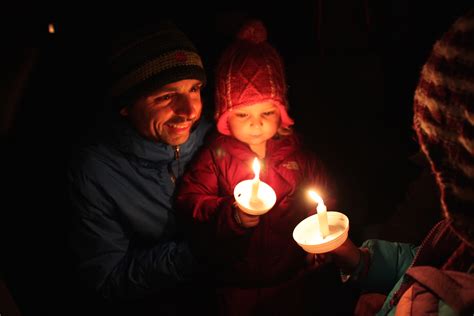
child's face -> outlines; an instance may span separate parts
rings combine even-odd
[[[264,148],[267,140],[273,137],[277,132],[280,125],[280,112],[277,106],[270,102],[266,102],[238,108],[232,110],[229,114],[228,122],[230,131],[235,138],[245,143],[247,143],[254,152]]]

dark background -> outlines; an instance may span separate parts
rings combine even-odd
[[[2,38],[0,102],[2,151],[1,170],[2,183],[0,272],[23,315],[68,315],[69,299],[73,293],[72,270],[66,239],[69,212],[65,187],[65,168],[72,148],[95,122],[94,118],[102,105],[104,59],[109,40],[127,29],[155,22],[169,16],[194,41],[203,58],[209,77],[208,85],[203,92],[208,114],[212,114],[213,73],[217,58],[245,18],[261,18],[268,28],[269,40],[281,54],[285,62],[289,89],[290,114],[296,121],[296,131],[303,135],[308,145],[325,161],[337,190],[338,208],[350,218],[352,239],[358,243],[367,238],[383,238],[417,242],[440,216],[437,198],[430,173],[413,158],[418,149],[411,126],[412,100],[420,70],[434,43],[456,18],[468,9],[471,1],[446,1],[435,4],[431,1],[316,0],[312,1],[284,1],[280,4],[268,1],[244,1],[206,6],[203,2],[167,4],[115,4],[105,7],[81,2],[64,4],[15,2],[2,4],[1,34]],[[57,33],[47,34],[47,23],[54,23]]]

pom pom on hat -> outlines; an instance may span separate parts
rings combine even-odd
[[[267,40],[267,31],[264,25],[261,21],[257,20],[254,20],[247,22],[240,30],[237,34],[237,38],[243,40],[249,41],[257,44],[263,42]]]
[[[229,45],[219,60],[216,75],[216,86],[215,97],[216,105],[215,118],[217,122],[217,128],[220,133],[227,135],[231,134],[228,125],[228,112],[235,108],[266,102],[271,102],[280,110],[281,127],[286,128],[290,127],[293,123],[287,112],[287,104],[286,93],[287,89],[282,58],[278,53],[267,41],[267,31],[263,23],[258,20],[251,20],[244,24],[237,34],[234,42]]]

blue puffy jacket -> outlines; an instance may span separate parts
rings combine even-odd
[[[179,158],[172,146],[147,140],[142,137],[125,122],[119,122],[112,133],[113,137],[106,137],[101,141],[83,148],[79,151],[69,169],[69,178],[71,198],[75,211],[74,226],[72,233],[72,246],[79,259],[79,272],[82,279],[99,294],[104,297],[126,299],[141,298],[153,291],[172,288],[181,282],[186,281],[193,269],[194,260],[186,243],[180,239],[182,234],[171,203],[175,186],[172,177],[181,175],[184,168],[201,144],[211,124],[201,121],[193,131],[188,141],[179,147]]]

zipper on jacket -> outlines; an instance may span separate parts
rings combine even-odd
[[[174,156],[176,161],[177,160],[179,163],[180,153],[180,146],[178,145],[174,146],[173,145],[174,152]]]
[[[178,145],[174,146],[173,145],[174,155],[174,160],[177,161],[177,170],[179,176],[180,168],[180,146]],[[173,161],[171,161],[168,165],[168,172],[170,176],[172,182],[175,184],[177,179],[177,175],[174,172],[172,166],[173,165]]]

